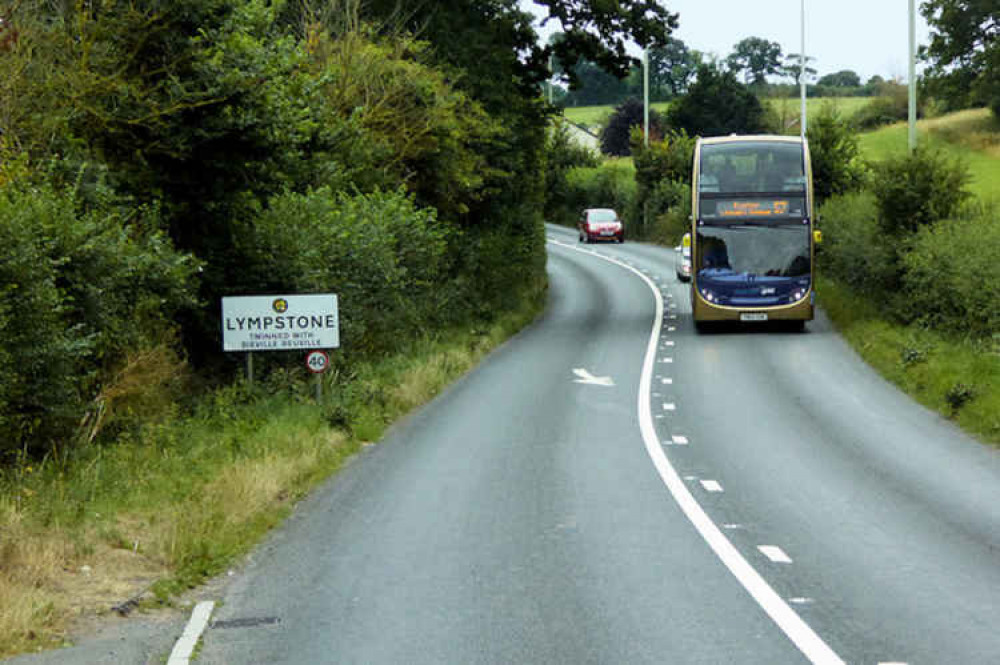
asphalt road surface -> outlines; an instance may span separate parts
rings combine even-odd
[[[916,405],[870,371],[820,317],[800,333],[752,328],[697,335],[689,318],[688,286],[675,281],[672,251],[638,244],[581,246],[571,230],[549,227],[550,303],[543,317],[428,405],[399,424],[311,498],[219,589],[215,614],[194,662],[201,664],[450,663],[1000,663],[1000,463],[997,451],[970,439],[939,417]]]

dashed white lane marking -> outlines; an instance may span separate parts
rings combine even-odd
[[[673,362],[673,358],[671,357],[664,357],[659,360],[660,363],[671,363]]]
[[[638,396],[638,406],[640,429],[647,452],[661,479],[691,523],[720,560],[768,615],[809,661],[815,664],[830,665],[844,665],[844,661],[824,641],[767,582],[720,530],[696,500],[667,457],[657,435],[650,403],[650,389],[656,357],[656,342],[660,335],[664,311],[663,300],[653,283],[639,272],[611,259],[605,259],[632,272],[645,282],[653,293],[656,312],[641,375]],[[570,244],[556,241],[558,245],[572,250],[583,251]],[[677,314],[670,314],[668,318],[675,319]]]
[[[666,340],[662,343],[666,346],[674,346],[675,344],[676,343],[672,340]]]
[[[904,662],[899,662],[893,661],[891,662],[879,662],[878,665],[908,665],[908,664]]]
[[[196,605],[182,635],[175,644],[166,665],[188,665],[192,654],[198,642],[207,625],[214,607],[214,601],[203,601]]]
[[[673,383],[673,379],[668,377],[665,377],[661,378],[661,383],[665,385],[670,385]]]
[[[674,326],[668,326],[667,331],[670,332],[674,332],[676,331],[676,327]]]
[[[701,484],[706,491],[714,493],[720,493],[724,491],[720,483],[714,480],[700,480]]]
[[[791,564],[792,560],[780,547],[771,545],[762,545],[756,548],[770,560],[775,563],[784,563]]]
[[[814,599],[807,597],[793,597],[788,599],[788,602],[798,605],[805,605],[815,603]]]
[[[666,411],[675,411],[677,406],[673,403],[663,403],[662,407]]]
[[[722,525],[722,528],[728,530],[741,530],[745,527],[741,524],[735,523],[727,523]]]
[[[697,476],[691,475],[685,475],[683,480],[689,481],[693,481],[698,479]]]
[[[671,439],[674,444],[679,445],[688,445],[689,442],[686,436],[680,435],[672,435]]]

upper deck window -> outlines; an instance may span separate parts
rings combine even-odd
[[[699,182],[699,192],[703,194],[764,194],[805,193],[806,187],[802,146],[798,143],[733,141],[735,142],[703,145],[701,151]]]

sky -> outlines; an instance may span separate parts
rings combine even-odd
[[[817,59],[809,64],[818,71],[819,76],[845,69],[854,70],[864,81],[876,74],[888,79],[906,80],[908,56],[908,0],[805,0],[806,31],[806,54]],[[679,27],[672,35],[682,40],[691,48],[725,57],[731,53],[735,44],[746,37],[755,36],[780,43],[783,54],[800,53],[800,16],[801,0],[660,0],[671,13],[679,13]],[[918,45],[929,43],[929,29],[920,13],[918,3],[916,32]],[[522,7],[544,17],[546,9],[527,0],[520,0]],[[535,29],[544,37],[559,28],[551,21],[544,27]]]

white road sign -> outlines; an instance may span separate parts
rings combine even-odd
[[[307,354],[306,361],[307,368],[312,372],[317,374],[322,373],[326,370],[329,364],[329,357],[325,352],[317,350]]]
[[[264,351],[339,348],[339,320],[336,294],[316,294],[311,295],[238,296],[222,298],[222,327],[224,351]]]

